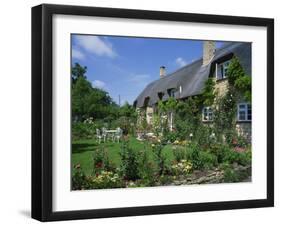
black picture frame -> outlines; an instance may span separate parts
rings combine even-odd
[[[141,215],[203,211],[237,209],[264,207],[270,207],[274,206],[274,20],[266,18],[209,15],[171,12],[151,11],[124,9],[58,5],[43,4],[32,8],[32,218],[43,221],[71,220],[75,219],[98,218],[130,216]],[[52,20],[54,14],[92,16],[117,18],[140,19],[205,23],[232,25],[242,25],[263,27],[267,27],[267,140],[267,198],[254,200],[217,202],[186,204],[178,204],[122,208],[99,209],[89,210],[79,210],[55,212],[52,209],[52,105]]]

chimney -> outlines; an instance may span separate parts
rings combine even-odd
[[[164,77],[166,73],[165,68],[165,66],[161,66],[160,69],[160,78],[163,78]]]
[[[210,62],[214,56],[215,52],[215,42],[213,41],[204,41],[203,44],[203,66],[204,66],[210,63]]]

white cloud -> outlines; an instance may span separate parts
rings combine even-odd
[[[179,57],[175,60],[175,61],[178,66],[181,67],[185,66],[187,63],[183,58]]]
[[[72,57],[77,59],[81,59],[80,60],[85,58],[85,56],[80,50],[76,49],[72,49]]]
[[[93,53],[99,56],[105,56],[113,58],[117,56],[117,54],[113,49],[113,48],[112,44],[108,41],[100,38],[101,37],[84,35],[80,35],[76,37],[77,45],[78,45],[87,51],[91,53]]]
[[[106,87],[106,86],[105,82],[99,80],[95,80],[92,82],[92,86],[96,88],[105,89]]]

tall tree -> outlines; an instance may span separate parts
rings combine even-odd
[[[78,63],[74,63],[76,64],[72,67],[71,71],[72,77],[72,83],[74,84],[80,76],[81,77],[86,78],[85,73],[86,75],[87,69],[86,65],[85,67],[83,67]]]
[[[92,88],[91,83],[87,81],[84,77],[80,76],[80,78],[79,76],[74,84],[73,83],[72,90],[72,113],[73,119],[81,121],[80,120],[87,118],[86,112],[88,112],[88,106],[87,101],[90,94],[91,96]]]

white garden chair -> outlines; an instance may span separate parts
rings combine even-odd
[[[99,129],[96,129],[96,137],[98,140],[99,145],[100,144],[102,139],[102,137],[101,133]]]
[[[102,137],[104,141],[105,142],[106,142],[107,134],[107,130],[104,126],[102,129]]]
[[[118,127],[116,130],[115,138],[117,141],[119,143],[123,133],[123,130],[122,129]]]

